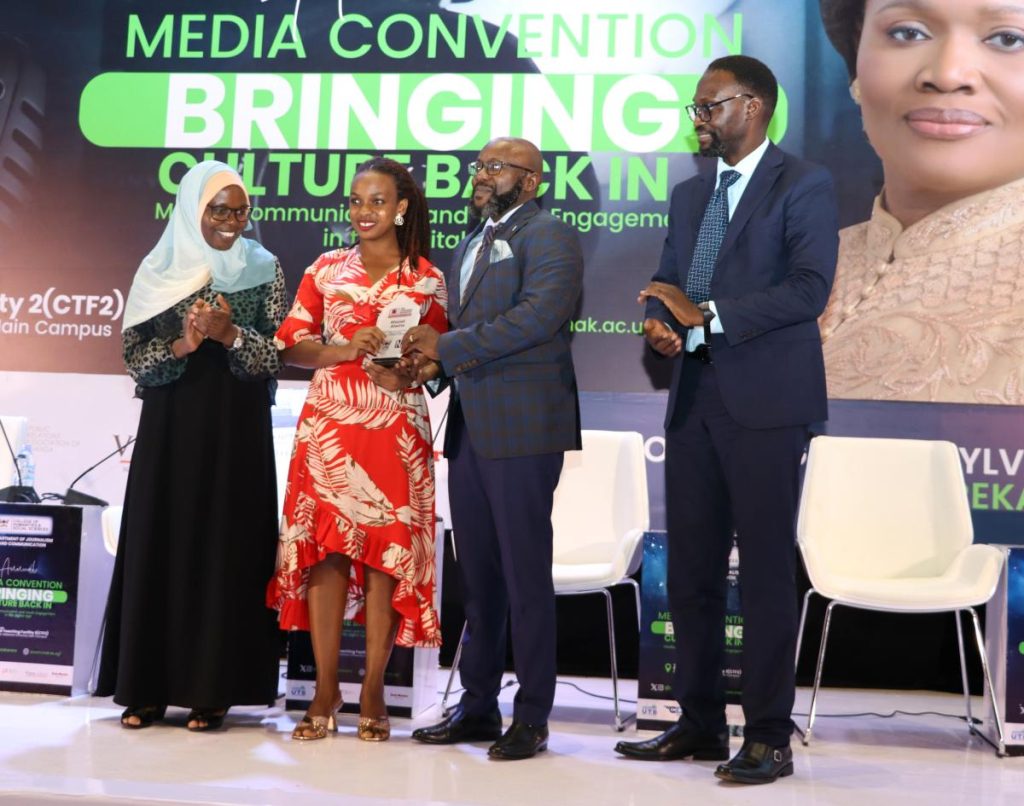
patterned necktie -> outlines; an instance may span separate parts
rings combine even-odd
[[[465,299],[466,292],[472,277],[482,271],[489,265],[491,249],[499,227],[504,226],[499,224],[493,225],[486,225],[471,268],[465,277],[460,277],[460,302]]]
[[[728,225],[728,206],[727,189],[739,179],[742,174],[732,170],[726,170],[720,175],[718,186],[713,193],[705,211],[699,230],[685,289],[686,295],[693,303],[697,304],[708,301],[711,281],[718,253]]]

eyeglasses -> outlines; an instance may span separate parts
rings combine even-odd
[[[508,162],[499,160],[493,160],[485,163],[479,160],[471,162],[466,165],[471,176],[484,171],[491,176],[497,176],[507,167],[513,168],[525,171],[528,173],[535,173],[534,169]]]
[[[227,221],[233,216],[237,222],[243,223],[248,220],[252,210],[252,206],[244,206],[236,208],[220,205],[208,205],[207,208],[210,213],[210,217],[215,221],[222,222]]]
[[[746,93],[742,93],[718,101],[702,104],[689,104],[685,108],[692,122],[696,122],[698,119],[704,122],[710,122],[713,108],[732,100],[739,98],[753,98],[754,96]]]

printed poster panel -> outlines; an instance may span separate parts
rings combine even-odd
[[[671,693],[676,661],[676,641],[667,589],[667,541],[665,532],[649,532],[644,535],[641,592],[641,626],[639,655],[637,728],[662,730],[679,719],[682,711]],[[727,580],[728,590],[723,638],[724,650],[722,670],[727,702],[726,717],[731,730],[739,732],[744,720],[739,706],[742,683],[743,618],[740,608],[739,555],[734,543],[730,559]]]
[[[70,695],[72,689],[82,509],[74,507],[0,503],[0,688],[17,691]]]

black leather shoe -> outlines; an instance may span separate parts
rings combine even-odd
[[[456,706],[449,716],[439,723],[435,725],[414,730],[411,735],[414,740],[430,744],[452,744],[466,742],[493,741],[502,736],[502,720],[500,712],[496,708],[492,713],[481,716],[466,715],[460,706]]]
[[[761,784],[774,782],[777,778],[792,775],[794,771],[791,746],[787,745],[775,747],[759,742],[745,741],[737,755],[730,762],[718,766],[714,775],[722,780],[734,783],[749,784]]]
[[[514,719],[508,730],[488,749],[488,756],[493,759],[506,760],[519,760],[533,757],[539,752],[546,750],[549,733],[547,725],[532,726]]]
[[[630,758],[645,760],[663,761],[688,758],[692,756],[694,760],[721,761],[729,758],[728,733],[708,734],[701,733],[686,725],[677,723],[656,737],[647,741],[632,742],[620,741],[614,748],[616,752]]]

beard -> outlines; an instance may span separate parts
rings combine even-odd
[[[710,138],[710,142],[705,146],[699,146],[699,154],[704,157],[719,158],[725,157],[726,149],[725,145],[715,131],[709,132]]]
[[[486,202],[479,206],[475,205],[471,198],[469,202],[469,212],[476,219],[484,220],[491,218],[495,220],[500,219],[503,214],[513,207],[518,200],[523,188],[524,176],[508,191],[504,194],[492,193]]]

